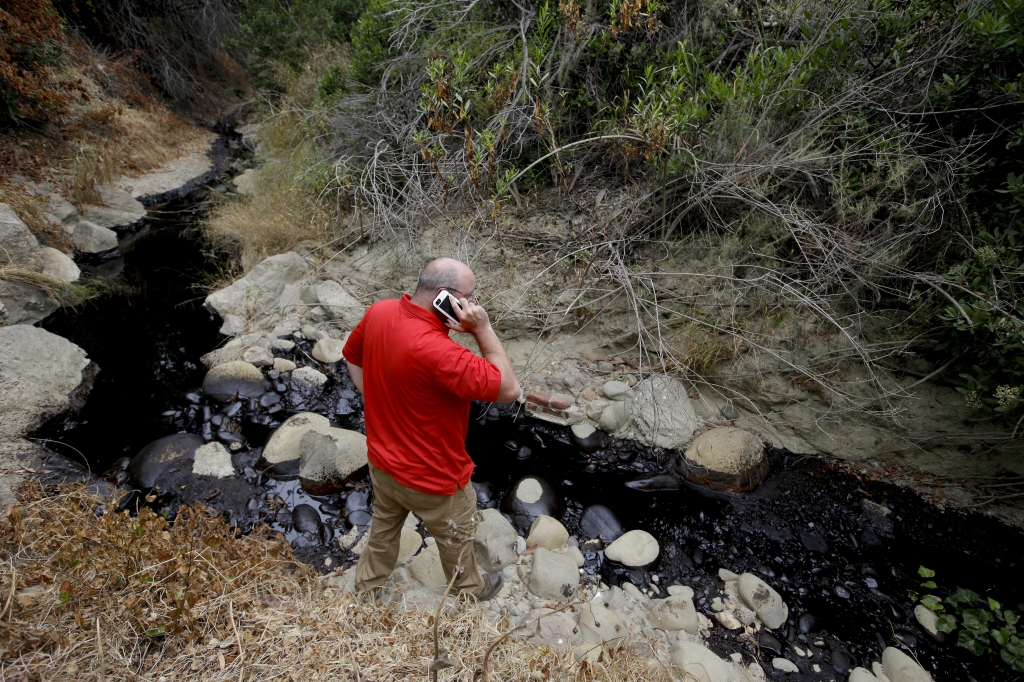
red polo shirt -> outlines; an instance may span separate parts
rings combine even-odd
[[[449,331],[434,313],[412,302],[406,293],[400,300],[385,300],[372,305],[349,337],[342,353],[348,361],[363,368],[365,421],[369,462],[407,487],[430,494],[451,495],[469,483],[474,466],[465,448],[471,400],[497,401],[502,377],[497,367],[450,339]]]

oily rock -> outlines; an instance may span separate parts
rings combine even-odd
[[[321,415],[310,412],[305,412],[294,415],[281,424],[269,437],[263,451],[261,465],[265,468],[281,475],[294,474],[298,473],[300,458],[299,450],[302,439],[307,432],[313,430],[321,432],[327,432],[332,428],[329,420]]]
[[[480,511],[482,519],[477,528],[474,540],[474,545],[477,563],[481,570],[492,573],[499,572],[507,566],[515,563],[518,558],[517,545],[520,538],[515,529],[497,509],[489,508]]]
[[[632,390],[636,396],[633,402],[633,419],[641,440],[652,446],[673,449],[679,448],[689,442],[700,422],[691,403],[685,386],[677,380],[660,376],[656,376],[641,381]]]
[[[517,481],[503,499],[500,507],[502,512],[511,516],[514,524],[520,532],[527,532],[536,518],[541,515],[545,515],[560,519],[564,510],[563,500],[546,480],[538,476],[525,476]]]
[[[614,513],[606,506],[597,504],[587,507],[582,514],[580,521],[580,527],[587,538],[599,538],[606,543],[611,543],[623,535],[625,531],[621,523]]]
[[[691,596],[680,595],[669,597],[656,603],[648,616],[654,626],[667,631],[674,631],[683,630],[692,634],[696,632],[699,626],[695,608]]]
[[[292,387],[308,395],[312,395],[318,393],[327,381],[327,376],[312,367],[304,366],[292,371],[291,378],[291,383]]]
[[[258,264],[243,277],[225,288],[211,294],[206,299],[204,304],[223,317],[228,314],[234,314],[247,320],[265,313],[276,312],[278,307],[277,302],[285,288],[305,280],[310,274],[309,266],[305,259],[295,253],[289,252],[269,257]]]
[[[143,448],[131,461],[126,471],[140,488],[150,489],[159,487],[164,490],[171,490],[184,472],[192,472],[195,453],[205,443],[199,435],[185,433],[178,433],[155,440]]]
[[[570,435],[573,441],[583,450],[589,452],[595,451],[601,447],[603,443],[602,434],[593,425],[584,423],[575,424],[570,427]]]
[[[327,495],[338,492],[343,488],[345,483],[364,472],[368,464],[366,438],[362,433],[339,428],[329,427],[325,429],[310,429],[304,433],[299,441],[299,480],[304,490],[313,495]]]
[[[658,541],[650,534],[642,530],[633,530],[624,534],[605,549],[605,556],[610,560],[631,568],[642,568],[653,564],[657,559],[660,551]]]
[[[257,397],[265,391],[264,377],[261,371],[251,363],[238,360],[218,365],[211,369],[204,378],[202,387],[204,392],[220,402],[227,402],[239,398],[252,398]]]
[[[789,613],[788,607],[779,594],[774,589],[752,574],[746,573],[739,576],[737,585],[740,597],[745,604],[756,613],[759,620],[769,629],[776,629],[785,623]]]
[[[677,467],[680,474],[689,481],[714,491],[746,493],[755,489],[770,471],[762,442],[751,433],[734,427],[723,426],[711,429],[697,436],[686,450],[685,455],[678,463]]]
[[[534,553],[528,585],[529,591],[539,597],[558,600],[570,600],[579,592],[579,573],[574,561],[569,557],[562,554],[557,554],[539,547]]]
[[[66,283],[76,282],[81,276],[81,270],[70,257],[57,249],[50,247],[43,247],[40,251],[42,274],[51,279]]]
[[[569,536],[567,529],[557,520],[547,515],[540,515],[533,522],[526,540],[527,546],[536,546],[551,550],[562,548]]]
[[[0,438],[17,438],[33,432],[50,419],[71,410],[80,408],[91,387],[95,372],[89,369],[91,364],[84,350],[67,340],[38,327],[26,325],[0,326]]]

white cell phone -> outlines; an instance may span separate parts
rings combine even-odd
[[[436,309],[453,324],[458,325],[460,322],[455,312],[453,307],[457,307],[461,311],[462,307],[458,300],[446,290],[441,290],[437,296],[433,301],[433,307]]]

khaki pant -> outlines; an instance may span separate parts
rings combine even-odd
[[[477,568],[473,540],[478,520],[475,489],[470,485],[451,496],[430,494],[417,491],[398,483],[392,476],[370,465],[369,469],[373,487],[373,515],[367,543],[357,565],[355,577],[355,589],[360,592],[383,584],[395,568],[399,551],[401,531],[408,513],[413,512],[423,521],[427,530],[436,541],[446,579],[450,581],[454,570],[460,566],[462,570],[453,587],[453,594],[462,591],[476,597],[484,591],[485,583]]]

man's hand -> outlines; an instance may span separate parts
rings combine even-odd
[[[453,310],[459,319],[458,325],[447,320],[448,327],[455,331],[477,335],[490,328],[489,318],[483,307],[475,303],[469,302],[465,297],[458,300],[461,307],[453,305]]]

